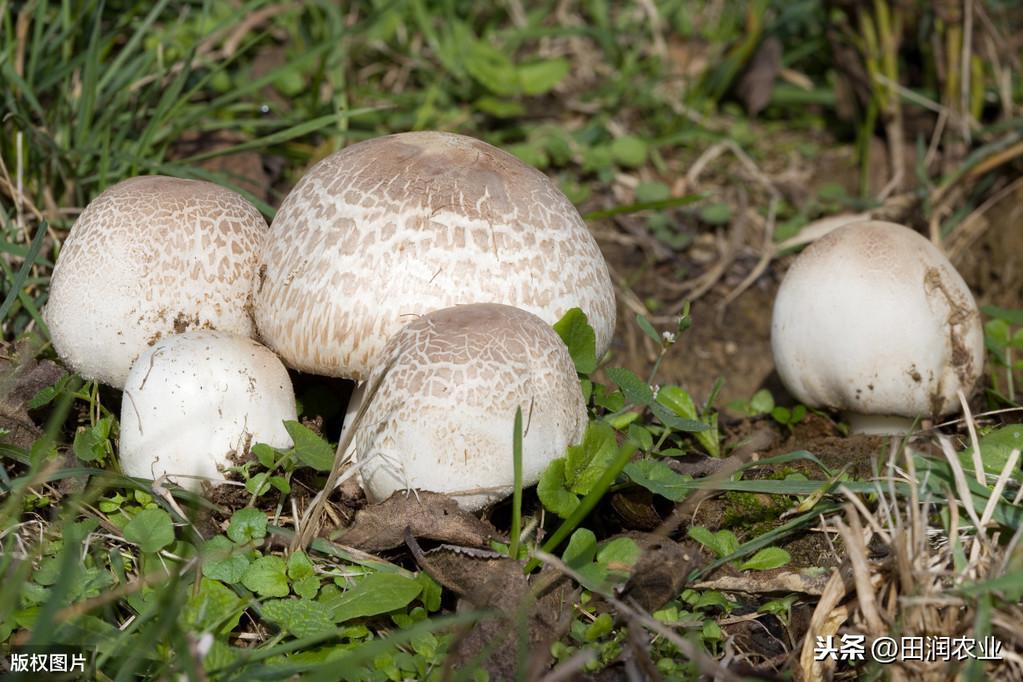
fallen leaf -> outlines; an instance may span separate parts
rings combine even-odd
[[[492,609],[498,612],[498,617],[479,621],[459,634],[447,664],[457,670],[469,665],[486,669],[492,679],[534,679],[551,664],[550,645],[566,633],[573,614],[572,606],[580,592],[572,582],[553,569],[546,569],[528,579],[523,572],[523,564],[498,553],[445,546],[424,553],[410,531],[405,540],[420,567],[439,583],[459,596],[459,608]],[[526,633],[526,645],[522,648],[519,637],[522,632]]]
[[[680,594],[685,586],[689,574],[699,565],[700,553],[695,543],[679,543],[666,537],[651,533],[631,532],[623,535],[636,542],[642,553],[640,558],[632,570],[631,576],[624,589],[624,595],[632,598],[644,609],[649,612],[655,611]]]
[[[759,47],[738,85],[737,92],[739,97],[743,102],[750,116],[755,116],[766,107],[770,100],[774,83],[782,68],[782,44],[776,37],[772,36],[765,39]]]
[[[454,500],[442,494],[422,491],[406,495],[403,491],[399,491],[379,504],[369,505],[358,511],[351,526],[339,532],[333,539],[343,544],[373,553],[395,548],[404,544],[405,529],[410,528],[414,536],[449,544],[471,547],[486,547],[491,539],[498,538],[498,533],[490,524],[459,508]]]

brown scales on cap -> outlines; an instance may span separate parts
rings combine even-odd
[[[182,319],[190,322],[185,327],[215,328],[248,336],[255,331],[247,308],[257,264],[257,250],[268,229],[260,213],[238,194],[211,183],[156,176],[129,179],[108,189],[87,206],[75,224],[62,249],[54,271],[45,315],[57,352],[66,363],[84,376],[121,387],[133,360],[157,337],[180,330]]]
[[[265,269],[255,296],[256,322],[262,338],[296,369],[363,380],[375,365],[385,341],[414,315],[462,303],[495,302],[522,307],[552,324],[572,307],[582,307],[596,330],[598,354],[607,349],[614,324],[614,295],[607,268],[599,249],[577,211],[549,178],[508,154],[473,138],[431,132],[393,135],[353,145],[319,162],[287,197],[273,223],[262,262]]]
[[[386,344],[370,384],[383,375],[355,436],[366,492],[371,499],[383,499],[406,486],[454,495],[463,507],[474,510],[509,493],[512,485],[512,434],[516,407],[523,410],[523,482],[527,486],[536,482],[549,461],[563,455],[566,447],[579,441],[586,424],[586,412],[573,363],[563,342],[549,325],[531,313],[507,305],[475,304],[454,307],[429,313],[409,323]]]

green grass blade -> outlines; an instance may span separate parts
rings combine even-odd
[[[517,559],[521,529],[522,478],[522,411],[520,405],[516,410],[513,429],[513,459],[514,485],[509,555],[513,559]]]
[[[637,448],[630,442],[622,445],[616,458],[600,477],[589,492],[571,514],[551,536],[544,544],[542,548],[544,552],[552,554],[572,533],[595,506],[631,459]],[[533,558],[526,565],[524,570],[528,573],[540,566],[540,560]]]
[[[12,283],[12,287],[0,307],[0,324],[6,321],[6,316],[14,301],[20,293],[29,275],[41,248],[48,226],[47,221],[41,221],[37,229],[23,263]]]

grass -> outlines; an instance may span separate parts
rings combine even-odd
[[[546,652],[518,644],[518,661],[538,655],[566,678],[607,667],[680,680],[800,669],[811,676],[829,666],[839,679],[895,677],[892,667],[811,660],[816,635],[995,635],[1008,653],[1004,661],[962,665],[963,679],[995,677],[1019,670],[1021,492],[1012,429],[1018,413],[1020,311],[988,307],[989,376],[975,416],[874,452],[875,474],[857,475],[816,453],[812,427],[832,419],[759,393],[729,407],[690,392],[663,360],[693,352],[689,302],[734,285],[728,269],[761,258],[767,273],[782,244],[818,217],[849,210],[892,210],[939,242],[972,244],[991,204],[1006,200],[1022,154],[1019,63],[1010,47],[1019,14],[1003,2],[975,2],[966,13],[940,15],[927,3],[842,5],[830,12],[818,1],[782,2],[518,3],[492,8],[457,2],[271,3],[87,1],[0,2],[0,315],[4,344],[0,358],[0,647],[69,643],[88,648],[92,679],[404,679],[485,678],[483,669],[452,670],[467,626],[522,622],[496,608],[456,610],[459,581],[435,579],[400,550],[377,557],[311,534],[310,511],[347,512],[337,497],[314,496],[328,482],[334,444],[298,423],[295,449],[258,448],[237,475],[241,495],[207,499],[117,473],[117,394],[59,373],[22,396],[17,387],[54,356],[42,318],[50,273],[76,214],[105,188],[133,175],[155,173],[211,180],[240,191],[268,217],[308,165],[351,142],[390,132],[437,128],[474,134],[501,146],[555,178],[584,214],[612,258],[619,298],[630,311],[621,344],[646,349],[647,364],[595,357],[585,318],[568,316],[557,327],[573,354],[592,420],[585,439],[547,470],[535,494],[516,483],[507,531],[511,546],[495,543],[494,551],[520,560],[538,601],[557,575],[576,590],[560,611],[565,627]],[[678,567],[685,580],[649,610],[634,602],[646,544],[618,532],[648,527],[651,514],[663,534],[702,560]],[[813,167],[837,148],[856,155],[848,173],[801,195],[786,191],[786,170]],[[759,80],[768,102],[756,117],[747,112],[740,84],[768,36],[782,43],[781,66]],[[791,588],[807,564],[797,550],[808,537],[832,544],[824,593]],[[784,511],[770,524],[712,515],[722,493]],[[754,461],[742,440],[759,424],[790,444]],[[337,419],[311,392],[300,395],[308,421]],[[705,587],[735,574],[762,592]],[[954,671],[899,663],[908,679]],[[735,238],[708,263],[691,254]],[[878,168],[876,138],[890,150]]]

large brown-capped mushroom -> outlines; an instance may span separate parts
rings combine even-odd
[[[291,366],[310,373],[364,380],[374,368],[386,341],[414,315],[462,303],[491,302],[515,305],[553,324],[571,307],[583,308],[596,332],[598,356],[608,349],[615,321],[614,293],[605,261],[579,213],[548,177],[495,147],[469,137],[441,132],[419,132],[386,136],[350,146],[315,165],[287,196],[274,220],[261,261],[253,311],[261,338]]]
[[[381,362],[367,384],[380,383],[354,433],[363,486],[370,501],[381,501],[397,490],[412,488],[445,493],[454,497],[462,507],[473,511],[510,494],[513,486],[513,427],[516,407],[523,413],[523,485],[535,484],[550,460],[563,456],[567,446],[580,442],[588,419],[574,365],[565,344],[548,324],[529,312],[500,304],[476,304],[452,307],[428,313],[404,326],[384,347]]]
[[[197,328],[216,329],[247,336],[255,333],[250,311],[252,286],[257,266],[257,251],[268,230],[261,213],[238,194],[212,183],[157,176],[128,179],[106,190],[87,206],[76,222],[62,248],[52,276],[49,298],[44,314],[57,353],[64,362],[83,377],[121,388],[136,357],[162,336]]]
[[[785,276],[775,301],[772,325],[772,347],[779,376],[794,396],[805,404],[843,410],[854,432],[895,433],[906,431],[915,417],[937,417],[959,410],[958,390],[969,393],[983,371],[984,341],[979,312],[969,288],[942,253],[927,239],[907,228],[893,223],[867,221],[840,227],[813,244],[797,258]]]

